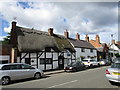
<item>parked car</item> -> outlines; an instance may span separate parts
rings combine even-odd
[[[99,60],[100,66],[102,66],[106,65],[106,61],[104,59],[100,59],[102,60]]]
[[[85,65],[83,65],[85,64],[79,61],[75,62],[73,62],[67,65],[64,69],[66,71],[76,71],[86,69]]]
[[[100,66],[100,63],[98,61],[91,59],[83,59],[82,61],[86,66],[87,67],[91,67]]]
[[[103,65],[101,66],[106,65],[111,65],[111,61],[106,59],[102,59],[100,60],[99,61],[100,65]]]
[[[117,62],[115,61],[120,61],[120,57],[118,58],[113,59],[112,63]]]
[[[110,83],[113,84],[115,82],[120,83],[120,77],[119,79],[120,75],[120,61],[115,61],[117,62],[112,63],[111,67],[106,70],[106,76]],[[119,57],[119,59],[120,59],[120,58]]]
[[[1,84],[4,85],[9,84],[11,81],[16,80],[28,78],[32,78],[32,77],[36,79],[37,79],[41,78],[44,74],[42,70],[38,69],[35,68],[30,65],[22,63],[11,63],[7,64],[0,64],[0,74],[1,72],[0,76]]]
[[[112,61],[108,60],[105,60],[106,64],[107,65],[111,65]]]

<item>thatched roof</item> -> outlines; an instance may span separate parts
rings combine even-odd
[[[41,51],[46,48],[51,48],[55,50],[56,52],[60,52],[65,50],[66,49],[67,49],[71,52],[75,52],[74,48],[72,46],[68,40],[63,36],[55,34],[52,35],[54,36],[51,36],[47,33],[49,32],[40,31],[32,29],[25,28],[16,26],[16,30],[14,31],[16,31],[18,46],[18,50],[21,52],[37,52]]]

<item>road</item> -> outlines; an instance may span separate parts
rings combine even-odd
[[[105,76],[105,70],[110,66],[105,66],[97,68],[96,68],[84,70],[85,71],[71,72],[70,73],[64,72],[62,73],[49,75],[45,78],[44,78],[37,80],[29,80],[21,81],[17,82],[19,81],[13,83],[9,85],[3,86],[3,88],[116,88],[120,87],[116,85],[111,85],[108,81]]]

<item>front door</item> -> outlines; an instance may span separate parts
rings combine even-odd
[[[59,70],[60,69],[64,69],[64,57],[63,56],[59,56],[58,59]]]

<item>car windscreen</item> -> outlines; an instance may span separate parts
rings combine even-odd
[[[68,66],[75,66],[76,64],[76,62],[71,62],[73,63],[68,64]]]
[[[111,66],[111,68],[116,68],[120,69],[120,63],[113,63]]]
[[[88,60],[81,60],[84,62],[88,62]]]

